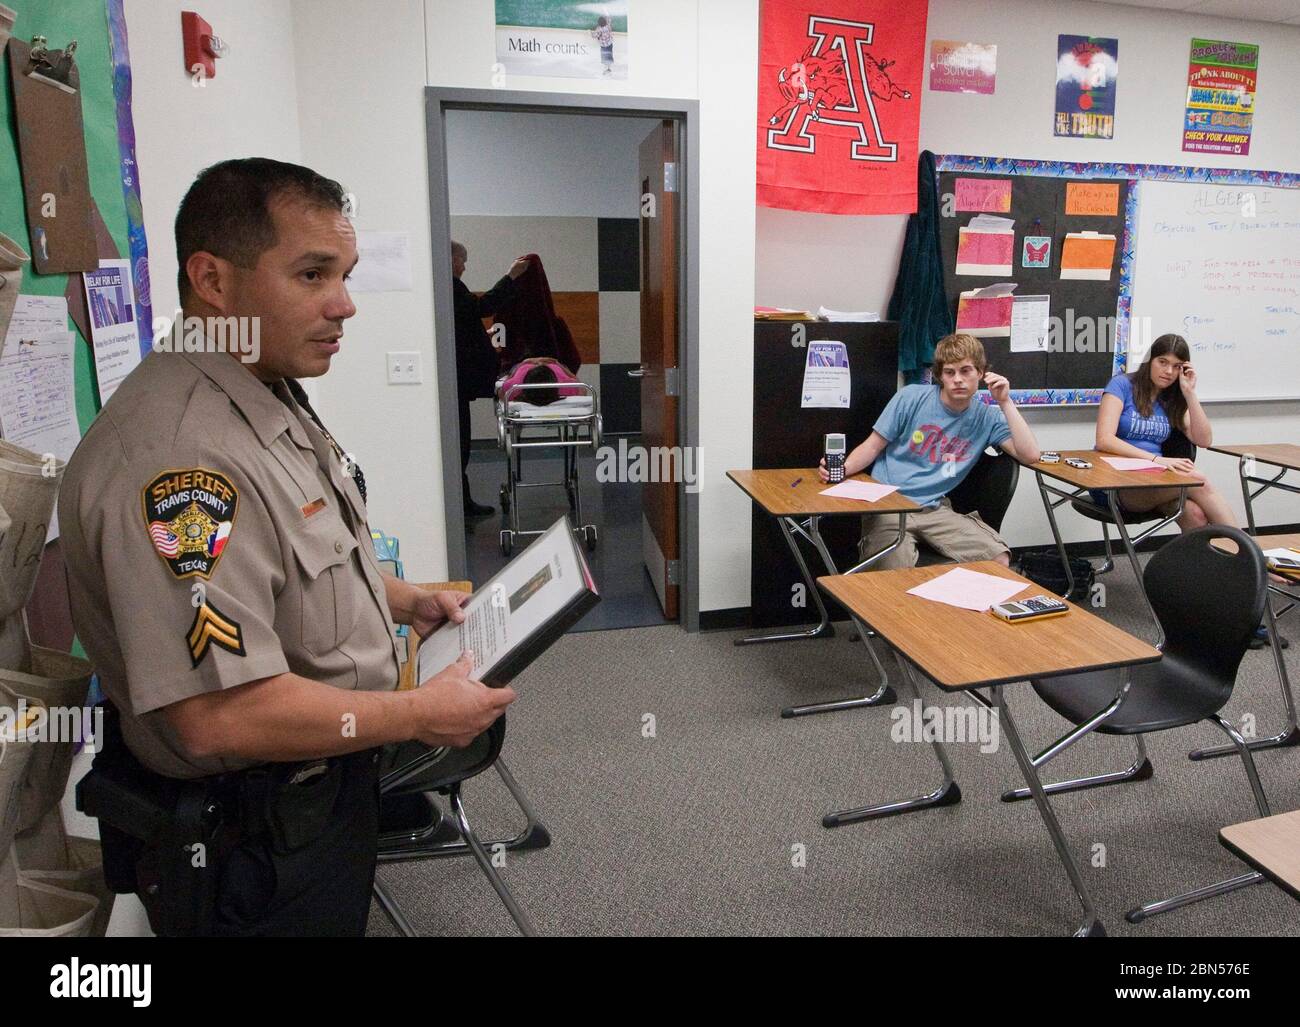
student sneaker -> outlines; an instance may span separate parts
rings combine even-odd
[[[1249,643],[1249,648],[1253,650],[1261,649],[1270,643],[1269,633],[1267,627],[1261,624],[1256,630]],[[1288,639],[1279,633],[1278,638],[1279,643],[1282,649],[1288,649],[1290,644]]]

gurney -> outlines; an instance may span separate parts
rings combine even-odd
[[[499,448],[505,453],[506,479],[501,485],[499,496],[503,513],[509,517],[509,527],[500,530],[500,548],[504,556],[511,556],[516,538],[540,535],[547,528],[527,529],[520,527],[519,489],[531,487],[563,487],[567,493],[572,529],[590,551],[596,549],[599,529],[592,523],[583,523],[578,466],[579,449],[590,447],[594,453],[601,445],[602,422],[597,391],[586,383],[565,383],[562,387],[582,394],[565,396],[550,404],[539,405],[526,402],[529,390],[556,390],[556,383],[514,384],[505,391],[498,382],[495,400]],[[557,481],[523,481],[522,458],[523,450],[559,449],[563,457],[563,477]]]

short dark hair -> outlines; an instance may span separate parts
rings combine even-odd
[[[191,289],[186,269],[188,258],[197,252],[207,251],[245,269],[254,267],[261,254],[278,243],[270,208],[273,201],[287,193],[311,205],[341,212],[345,210],[345,194],[340,184],[306,167],[265,158],[244,158],[224,161],[202,170],[181,203],[175,222],[175,234],[178,264],[178,287],[183,300]]]
[[[538,389],[521,390],[519,397],[521,401],[535,405],[549,405],[558,401],[560,397],[558,388],[552,389]],[[557,379],[555,373],[548,364],[539,364],[528,371],[524,378],[524,384],[556,383]]]

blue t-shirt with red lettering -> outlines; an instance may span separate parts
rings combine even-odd
[[[917,384],[904,387],[894,395],[873,427],[889,443],[868,472],[878,481],[897,486],[903,495],[924,507],[934,506],[963,480],[988,445],[1001,446],[1012,434],[1000,408],[974,397],[965,411],[958,413],[950,410],[942,403],[940,386]]]

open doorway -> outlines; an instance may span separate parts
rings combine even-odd
[[[696,458],[693,356],[695,218],[688,201],[692,101],[672,101],[678,109],[658,109],[658,101],[570,97],[540,105],[532,95],[429,89],[431,219],[436,310],[458,310],[437,322],[439,376],[449,565],[452,575],[481,583],[557,518],[566,516],[587,553],[604,599],[579,628],[629,627],[680,621],[693,630],[698,620],[694,522],[699,463]],[[496,387],[466,389],[467,338],[475,332],[494,349]],[[459,446],[462,423],[468,423],[468,448]]]

